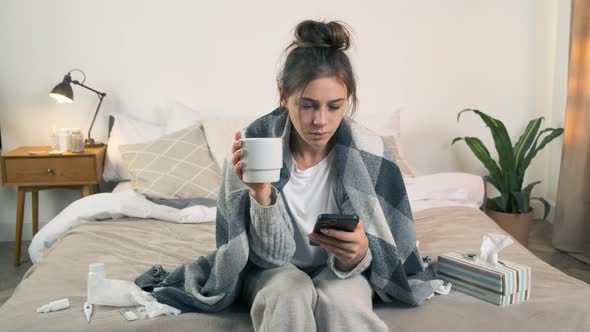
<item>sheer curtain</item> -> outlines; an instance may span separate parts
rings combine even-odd
[[[566,111],[563,149],[560,172],[553,240],[554,247],[560,250],[568,252],[577,258],[590,264],[590,0],[574,0],[572,10],[567,107]]]

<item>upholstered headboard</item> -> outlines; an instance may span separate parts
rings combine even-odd
[[[487,182],[484,176],[482,176],[484,193],[482,205],[480,206],[480,210],[485,213],[487,200],[488,199],[487,194]]]
[[[115,119],[112,115],[109,115],[108,133],[108,137],[110,137],[110,136]]]

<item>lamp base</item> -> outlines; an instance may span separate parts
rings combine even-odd
[[[84,142],[84,147],[87,148],[91,148],[100,147],[104,146],[104,143],[100,142],[95,142],[94,139],[90,138],[86,138]]]

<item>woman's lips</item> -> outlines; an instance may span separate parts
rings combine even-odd
[[[329,133],[323,132],[324,133],[318,132],[311,132],[310,134],[312,139],[316,140],[320,140],[325,138],[328,134]]]

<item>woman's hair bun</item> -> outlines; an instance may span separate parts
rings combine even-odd
[[[293,46],[300,47],[323,47],[336,48],[343,51],[348,49],[350,46],[350,33],[345,23],[337,21],[332,21],[327,23],[313,20],[307,20],[298,24],[295,29],[295,35],[296,39],[292,44]]]

